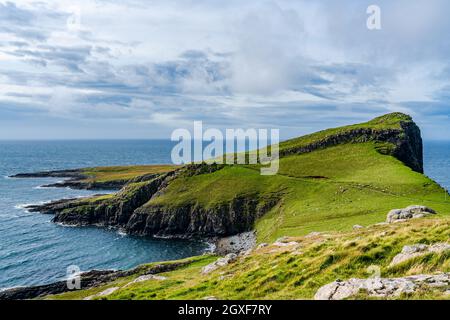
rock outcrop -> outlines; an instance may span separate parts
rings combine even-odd
[[[41,187],[56,187],[61,188],[65,187],[74,189],[89,190],[118,190],[125,186],[125,185],[131,181],[124,179],[100,182],[98,181],[90,181],[89,176],[84,173],[83,169],[76,169],[74,170],[60,170],[43,172],[31,173],[22,173],[11,176],[11,178],[62,178],[66,180],[50,184],[44,185]]]
[[[261,216],[273,206],[277,203],[276,198],[266,204],[261,206],[262,201],[255,195],[249,195],[236,197],[227,203],[221,203],[209,208],[205,208],[195,203],[186,204],[180,207],[163,207],[156,205],[145,205],[136,209],[125,227],[126,231],[133,234],[161,236],[188,237],[224,237],[244,232],[251,230],[256,219]]]
[[[277,197],[261,200],[256,193],[237,197],[228,202],[219,203],[215,206],[206,208],[196,203],[187,203],[180,206],[163,207],[148,202],[153,198],[162,194],[171,181],[181,176],[192,176],[211,173],[224,167],[220,165],[195,164],[187,166],[177,170],[154,177],[146,177],[129,183],[111,198],[96,200],[96,197],[83,199],[67,199],[34,206],[27,207],[28,211],[54,214],[53,222],[68,225],[84,226],[93,225],[119,228],[130,234],[161,237],[191,238],[198,237],[205,238],[230,236],[251,230],[256,219],[272,208],[278,201]]]
[[[400,113],[395,113],[372,120],[370,123],[374,124],[385,121],[385,118],[397,116],[404,120],[399,120],[400,129],[391,128],[361,127],[353,128],[330,134],[323,138],[299,147],[285,148],[280,151],[280,156],[307,153],[320,149],[324,149],[329,147],[347,143],[360,143],[372,141],[380,144],[378,151],[381,153],[394,156],[415,171],[423,174],[423,144],[420,130],[411,117]],[[386,142],[389,146],[385,146]]]
[[[421,244],[417,244],[409,246],[404,246],[401,253],[400,253],[394,257],[390,265],[390,266],[394,266],[409,260],[417,257],[424,256],[431,253],[442,253],[450,250],[450,244],[444,243],[438,243],[431,245]]]
[[[205,205],[195,200],[171,204],[168,200],[162,204],[152,200],[164,194],[170,183],[179,177],[189,177],[213,173],[224,168],[224,165],[203,163],[189,165],[164,174],[143,176],[131,181],[118,181],[120,185],[124,184],[123,188],[113,197],[101,200],[89,199],[77,200],[71,199],[30,207],[29,210],[55,214],[54,222],[71,225],[94,225],[121,228],[127,233],[148,236],[188,238],[197,237],[207,238],[231,236],[252,230],[255,221],[279,203],[281,197],[277,194],[260,196],[257,191],[253,193],[237,193],[225,201]],[[301,143],[296,146],[290,144],[286,147],[280,148],[280,156],[310,152],[315,150],[346,143],[361,143],[371,141],[383,146],[377,149],[383,153],[393,155],[415,170],[422,173],[422,142],[419,129],[409,116],[401,114],[391,114],[361,125],[345,127],[340,130],[331,130],[329,135],[319,134],[319,138],[307,144]],[[73,177],[59,186],[75,185],[86,182],[82,179],[86,178],[80,170],[69,170],[21,175],[15,177],[40,177],[44,176],[61,177]],[[416,213],[414,208],[412,217],[418,217],[421,213]],[[398,219],[393,214],[390,219]],[[83,186],[89,188],[99,186]]]
[[[212,272],[216,270],[221,267],[225,266],[235,261],[237,261],[236,260],[238,256],[232,252],[224,257],[220,258],[214,262],[202,268],[202,274],[207,274]]]
[[[413,205],[403,209],[394,209],[389,212],[387,216],[386,223],[392,223],[404,221],[411,219],[422,218],[426,216],[432,215],[437,213],[432,209],[425,206]]]
[[[422,288],[430,288],[446,290],[450,284],[450,273],[443,273],[435,275],[418,275],[400,278],[381,278],[359,279],[352,279],[345,281],[338,280],[322,287],[318,290],[314,297],[315,300],[343,300],[359,294],[365,294],[370,297],[385,298],[396,298],[404,294],[411,294]]]

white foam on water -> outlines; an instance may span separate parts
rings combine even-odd
[[[36,205],[36,203],[25,203],[23,204],[19,204],[14,206],[14,208],[18,210],[22,210],[26,209],[26,207],[34,205]]]
[[[125,237],[129,235],[128,234],[125,230],[121,229],[120,228],[117,232],[117,234],[121,236],[121,237]]]

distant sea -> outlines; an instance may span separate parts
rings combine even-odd
[[[100,269],[124,269],[131,268],[142,263],[176,259],[203,253],[208,248],[205,243],[200,242],[143,238],[121,234],[116,231],[92,227],[64,227],[51,223],[51,216],[26,212],[22,207],[27,204],[38,203],[67,197],[86,196],[97,192],[79,190],[42,188],[38,186],[57,181],[57,179],[9,179],[8,176],[16,173],[98,166],[137,164],[159,164],[170,163],[170,154],[173,142],[159,140],[145,141],[13,141],[0,141],[0,288],[50,283],[66,277],[66,268],[76,264],[81,270]],[[450,188],[450,142],[425,142],[425,173],[448,189]]]

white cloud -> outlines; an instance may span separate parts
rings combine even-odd
[[[449,103],[450,73],[450,39],[444,36],[450,32],[450,20],[446,17],[450,4],[443,0],[394,1],[380,0],[378,4],[382,11],[382,31],[368,31],[365,26],[367,1],[291,1],[287,0],[255,1],[176,0],[170,1],[39,1],[16,0],[12,2],[0,1],[1,16],[0,29],[0,116],[4,105],[47,113],[47,117],[82,119],[100,123],[107,119],[126,119],[130,126],[152,120],[155,136],[165,127],[177,127],[195,119],[205,119],[219,125],[265,124],[286,128],[288,136],[300,126],[307,128],[328,126],[329,122],[369,117],[389,110],[407,111],[424,118],[429,110],[411,102]],[[68,27],[67,22],[74,11],[79,13],[80,28]],[[449,110],[440,108],[438,122],[448,118]]]

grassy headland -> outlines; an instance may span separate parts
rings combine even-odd
[[[253,229],[256,233],[258,243],[271,243],[281,237],[290,237],[285,241],[296,241],[297,245],[281,246],[274,244],[256,250],[233,263],[207,275],[201,274],[201,268],[218,258],[211,256],[195,257],[190,264],[179,269],[162,274],[167,280],[151,280],[129,284],[138,274],[92,289],[64,294],[53,298],[84,298],[112,287],[119,288],[104,299],[199,299],[209,296],[226,299],[288,299],[311,298],[319,287],[338,278],[367,277],[367,268],[374,264],[380,267],[383,275],[394,277],[427,272],[450,272],[450,262],[448,253],[428,255],[395,267],[389,267],[390,260],[406,245],[449,241],[450,198],[447,191],[422,173],[422,145],[420,131],[409,116],[397,112],[377,118],[366,123],[331,129],[283,142],[280,146],[280,166],[278,174],[271,176],[260,175],[260,165],[215,165],[200,164],[182,167],[164,166],[141,166],[86,169],[85,173],[95,181],[127,180],[128,184],[118,194],[79,201],[55,210],[55,221],[76,224],[98,224],[120,227],[131,233],[147,235],[206,237],[211,236],[226,236]],[[386,214],[392,209],[406,207],[410,205],[426,205],[439,213],[433,218],[388,225],[375,225],[386,220]],[[442,296],[441,292],[428,291],[409,296],[424,298]],[[312,232],[321,232],[326,234],[307,236]],[[352,230],[354,225],[361,225],[362,229]]]

